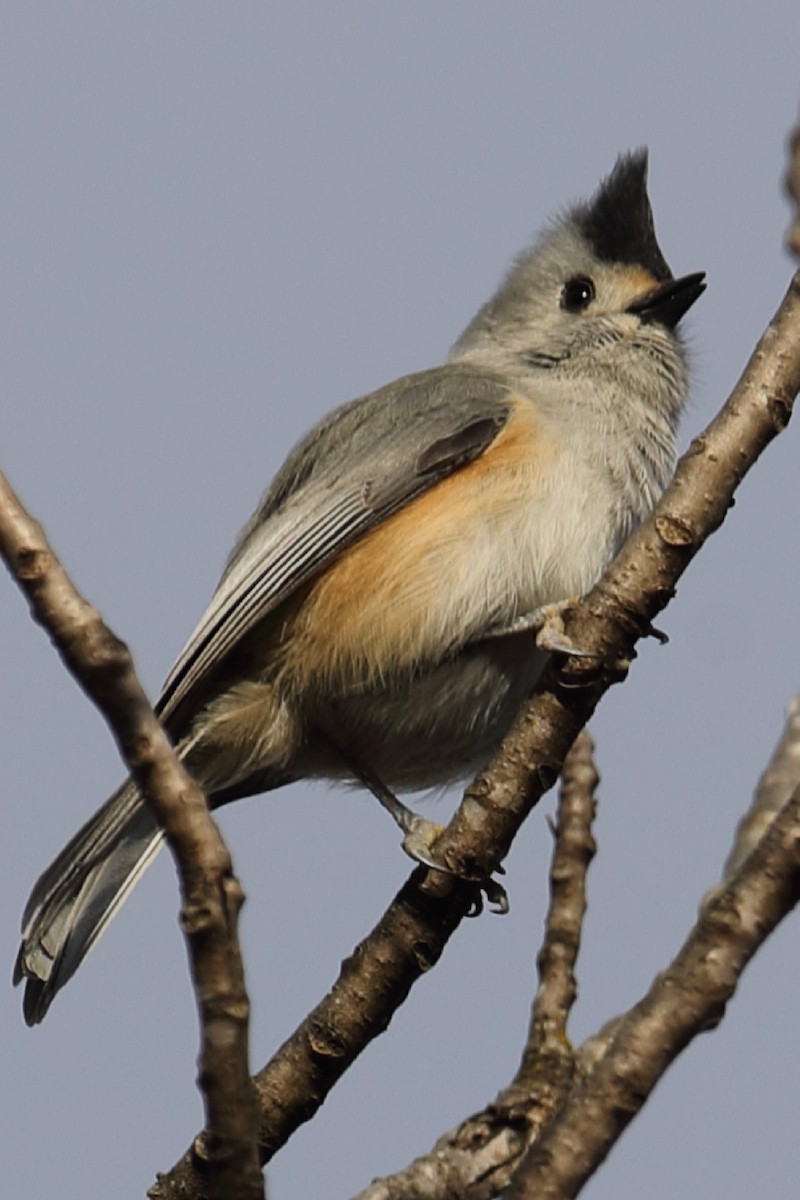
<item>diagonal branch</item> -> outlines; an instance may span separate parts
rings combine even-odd
[[[567,634],[576,644],[599,655],[594,669],[584,659],[553,663],[489,769],[468,789],[459,810],[437,846],[437,853],[461,875],[487,876],[500,862],[526,815],[557,776],[569,746],[607,688],[625,676],[637,641],[672,595],[676,581],[706,538],[721,524],[738,483],[772,438],[786,425],[800,381],[800,277],[795,277],[780,309],[761,340],[727,406],[682,459],[675,480],[648,522],[631,538],[593,592],[567,616]],[[471,903],[471,890],[449,877],[416,870],[374,932],[348,960],[335,987],[257,1078],[262,1154],[265,1159],[303,1121],[310,1117],[348,1064],[389,1021],[417,977],[434,963]],[[72,670],[81,673],[82,639],[86,638],[85,680],[106,714],[118,721],[119,740],[131,757],[131,768],[152,799],[163,773],[172,776],[161,754],[167,743],[150,724],[138,725],[142,699],[130,682],[127,654],[116,640],[98,637],[92,613],[75,594],[68,592],[37,527],[28,526],[18,547],[12,540],[9,558],[25,585],[37,618],[50,628]],[[180,811],[169,833],[175,847],[184,831],[191,845],[201,840],[182,824]],[[116,701],[112,678],[121,679],[133,707]],[[160,1184],[160,1195],[176,1195],[177,1176]],[[214,1145],[199,1141],[187,1162],[193,1171],[197,1152]],[[11,537],[23,531],[15,515],[5,529]],[[182,779],[176,786],[183,801],[193,796]],[[218,880],[228,872],[220,856],[214,862]],[[237,903],[221,904],[227,922]],[[187,898],[194,880],[186,879]]]
[[[577,1196],[583,1183],[595,1171],[670,1062],[695,1036],[717,1024],[748,960],[800,898],[800,858],[797,839],[800,819],[800,695],[789,703],[785,727],[756,788],[751,804],[741,820],[720,883],[709,890],[701,904],[700,919],[670,968],[655,981],[647,996],[630,1012],[614,1018],[579,1048],[579,1059],[590,1081],[569,1098],[540,1145],[520,1170],[513,1198]],[[617,1119],[600,1131],[595,1121],[596,1108],[587,1119],[592,1131],[575,1132],[587,1097],[590,1108],[593,1103]],[[568,1145],[577,1137],[588,1153],[580,1165]],[[602,1074],[596,1090],[591,1072],[602,1062]],[[617,1093],[604,1089],[603,1077],[613,1080]],[[629,1101],[629,1110],[620,1108],[623,1097]],[[643,1047],[649,1052],[649,1064],[642,1053]]]
[[[203,793],[179,763],[137,679],[128,649],[103,623],[97,611],[82,598],[55,557],[40,526],[28,516],[5,478],[0,474],[0,554],[29,601],[33,617],[48,631],[64,662],[110,726],[124,760],[165,834],[178,866],[182,888],[182,924],[186,938],[201,1021],[200,1081],[205,1093],[207,1133],[195,1142],[192,1157],[210,1200],[235,1195],[243,1200],[256,1200],[264,1195],[256,1148],[257,1117],[246,1055],[249,1007],[235,926],[244,896],[232,869],[229,853],[207,809]]]
[[[574,643],[597,654],[599,666],[591,669],[584,658],[552,663],[489,767],[470,785],[456,814],[436,844],[436,855],[460,875],[484,877],[496,869],[528,813],[557,778],[568,749],[607,689],[626,676],[637,639],[651,631],[651,622],[672,597],[676,582],[709,535],[721,525],[739,483],[772,439],[786,427],[800,383],[800,272],[751,356],[740,380],[721,412],[682,457],[674,480],[646,523],[630,538],[593,591],[566,616],[566,632]],[[337,1080],[373,1037],[384,1030],[416,979],[434,964],[471,903],[472,890],[460,880],[417,868],[377,925],[346,962],[332,989],[256,1077],[261,1119],[261,1161],[267,1161],[299,1125],[311,1118]],[[192,1195],[185,1156],[164,1179],[161,1196],[186,1198]]]
[[[742,479],[772,439],[786,427],[800,383],[800,271],[793,278],[783,302],[759,342],[726,405],[681,458],[674,479],[648,520],[630,537],[594,589],[565,616],[565,633],[574,644],[597,655],[600,667],[583,657],[551,663],[532,701],[524,709],[489,768],[467,790],[461,806],[436,847],[437,856],[452,867],[488,874],[504,854],[523,819],[557,778],[567,750],[607,689],[625,677],[639,637],[652,632],[652,621],[671,599],[678,579],[709,536],[721,525]],[[438,876],[434,885],[442,890],[449,882]]]

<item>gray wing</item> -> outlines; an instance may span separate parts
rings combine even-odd
[[[340,408],[311,431],[292,452],[240,536],[210,604],[170,673],[156,708],[162,718],[168,718],[228,655],[246,634],[289,595],[350,544],[409,501],[484,452],[504,425],[511,409],[509,388],[495,376],[453,364],[407,377]]]

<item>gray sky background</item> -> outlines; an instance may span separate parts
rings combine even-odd
[[[795,0],[747,4],[323,3],[62,3],[7,0],[0,37],[2,462],[83,590],[130,645],[152,695],[208,599],[231,541],[290,446],[325,411],[396,376],[438,362],[520,248],[555,209],[592,191],[620,151],[648,143],[659,240],[674,271],[707,270],[710,287],[688,322],[697,380],[683,444],[718,408],[784,290],[792,268],[781,246],[789,211],[781,191],[786,136],[797,114],[800,13]],[[671,644],[645,646],[627,684],[607,697],[594,724],[603,781],[575,1038],[630,1005],[678,947],[727,850],[734,824],[782,725],[784,703],[800,684],[797,626],[800,487],[796,429],[788,430],[747,481],[725,526],[692,567],[662,622]],[[135,1197],[182,1152],[202,1120],[193,1081],[197,1036],[169,860],[161,858],[38,1030],[23,1027],[19,994],[0,986],[3,1192],[9,1196]],[[530,821],[507,863],[512,914],[468,922],[398,1016],[269,1171],[274,1200],[345,1197],[430,1147],[436,1135],[488,1100],[517,1067],[545,904],[549,801]],[[800,1166],[797,996],[800,928],[790,919],[748,971],[721,1030],[701,1039],[672,1071],[584,1194],[592,1200],[796,1196]],[[369,796],[300,786],[235,806],[222,819],[249,897],[243,922],[253,1012],[253,1062],[260,1065],[332,982],[341,959],[374,922],[409,871],[394,828]],[[10,977],[21,909],[36,875],[120,778],[118,759],[103,724],[67,676],[10,583],[0,580],[1,965]]]

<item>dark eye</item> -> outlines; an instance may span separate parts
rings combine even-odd
[[[574,276],[565,283],[560,296],[560,306],[568,312],[579,312],[585,309],[595,297],[595,290],[593,282],[588,276]]]

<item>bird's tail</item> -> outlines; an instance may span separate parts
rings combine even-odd
[[[128,780],[78,832],[36,882],[23,916],[21,944],[14,971],[14,984],[26,979],[23,1012],[29,1026],[41,1022],[58,990],[70,979],[157,851],[163,835],[141,799],[137,786]]]

